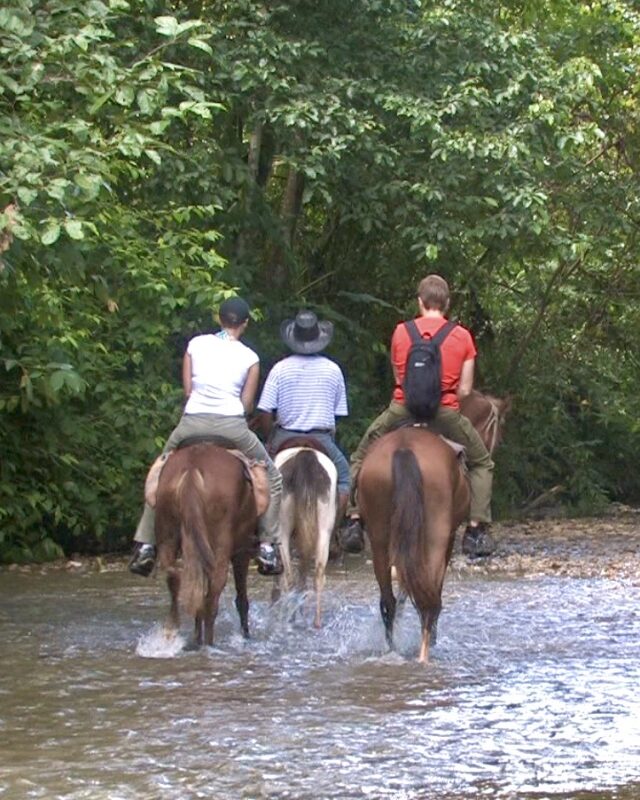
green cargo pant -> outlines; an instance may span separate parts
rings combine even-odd
[[[491,499],[494,463],[480,436],[468,419],[459,412],[446,406],[440,406],[436,416],[429,424],[429,429],[465,447],[471,497],[470,512],[470,520],[487,523],[491,522]],[[391,402],[389,406],[371,423],[350,458],[350,467],[352,486],[347,516],[358,516],[356,491],[358,474],[369,446],[383,435],[411,417],[404,406],[396,402]]]
[[[260,541],[279,543],[279,518],[282,489],[282,479],[280,473],[257,436],[250,430],[244,417],[207,414],[184,414],[169,437],[163,449],[163,454],[173,450],[182,442],[189,439],[216,436],[227,446],[242,451],[248,458],[263,461],[267,464],[270,499],[269,507],[258,522]],[[137,527],[134,540],[141,543],[155,544],[155,509],[145,503],[144,510]]]

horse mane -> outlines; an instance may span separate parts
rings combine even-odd
[[[512,409],[512,398],[508,395],[502,399],[493,395],[476,390],[472,390],[470,394],[461,402],[461,412],[468,417],[482,438],[490,454],[491,454],[499,443],[501,438],[501,431],[507,413]]]

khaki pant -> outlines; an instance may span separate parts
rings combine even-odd
[[[163,449],[163,454],[174,449],[184,440],[215,436],[226,447],[240,450],[249,458],[266,462],[269,484],[270,502],[267,511],[259,520],[259,532],[261,541],[279,543],[279,518],[282,487],[282,479],[280,473],[257,436],[250,430],[244,417],[209,414],[184,414],[169,437]],[[134,540],[141,543],[155,544],[155,509],[145,503],[144,510],[137,527]]]
[[[475,521],[489,523],[491,519],[491,498],[494,463],[480,436],[468,419],[458,411],[441,405],[435,417],[428,425],[429,429],[465,447],[471,497],[470,512],[470,519]],[[370,444],[406,420],[410,419],[410,415],[404,406],[392,401],[389,406],[371,423],[350,459],[350,466],[352,486],[347,516],[358,515],[356,492],[357,478],[363,461]]]

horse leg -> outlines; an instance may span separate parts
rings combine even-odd
[[[194,630],[194,643],[196,647],[201,647],[203,643],[203,615],[199,613],[195,615]]]
[[[318,540],[316,546],[315,577],[316,605],[316,611],[314,625],[317,629],[321,627],[321,600],[326,578],[325,571],[329,556],[330,544],[336,517],[335,501],[326,505],[319,506],[318,513]]]
[[[271,597],[272,604],[277,602],[280,598],[282,592],[288,592],[291,588],[293,581],[293,574],[290,549],[290,543],[293,530],[293,522],[294,508],[292,498],[287,496],[282,499],[280,510],[280,551],[283,567],[283,572],[274,582]]]
[[[418,660],[421,663],[427,663],[429,660],[429,655],[430,647],[435,645],[437,640],[437,626],[440,609],[432,609],[421,615],[421,627],[422,633],[420,650]]]
[[[180,584],[180,578],[178,570],[173,566],[167,569],[167,584],[171,599],[169,616],[165,628],[165,632],[167,636],[177,633],[179,629],[179,611],[178,600]]]
[[[247,590],[247,578],[250,558],[247,550],[235,555],[232,560],[234,580],[236,591],[235,605],[240,619],[241,628],[244,638],[249,638],[248,616],[249,608],[249,604]]]
[[[420,650],[418,659],[419,663],[425,663],[429,661],[430,632],[425,620],[422,620],[422,633]]]
[[[227,580],[229,558],[221,553],[217,553],[217,559],[213,569],[208,577],[208,590],[205,596],[203,604],[203,612],[204,642],[206,646],[213,646],[214,630],[214,625],[217,615],[219,607],[219,600]]]
[[[209,588],[203,600],[202,624],[204,644],[211,647],[213,644],[214,620],[217,613],[218,602],[218,596],[214,594],[210,583]]]
[[[316,603],[316,609],[314,623],[314,627],[318,629],[321,628],[321,599],[323,590],[325,583],[325,563],[317,563],[315,571],[315,581]]]
[[[372,550],[374,571],[380,590],[380,610],[385,629],[386,638],[389,648],[393,650],[393,625],[395,616],[396,602],[393,592],[391,573],[391,566],[389,562],[388,549],[386,541],[380,546],[374,531],[370,530],[369,534]]]

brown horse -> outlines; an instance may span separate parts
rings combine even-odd
[[[422,427],[405,427],[386,434],[372,445],[363,462],[359,477],[358,490],[359,501],[372,549],[374,572],[380,588],[380,608],[389,647],[393,647],[392,638],[396,601],[393,593],[391,567],[393,563],[400,585],[411,599],[420,617],[422,633],[419,661],[428,661],[430,640],[441,609],[441,593],[447,566],[451,556],[456,528],[467,517],[470,497],[467,482],[453,449],[438,436]]]
[[[358,481],[358,496],[360,508],[370,540],[375,574],[380,588],[380,606],[388,644],[392,648],[392,636],[396,605],[392,584],[392,564],[401,588],[411,599],[419,614],[422,632],[419,658],[421,662],[428,660],[430,643],[435,642],[436,625],[441,608],[441,592],[454,541],[456,529],[468,516],[470,494],[463,467],[452,447],[439,437],[422,426],[404,427],[386,434],[371,446],[363,462]],[[491,453],[500,441],[505,417],[512,401],[474,392],[464,401],[463,411],[471,420]]]
[[[179,601],[187,611],[195,617],[195,640],[197,645],[212,645],[214,626],[220,597],[227,580],[229,563],[232,563],[236,592],[236,605],[244,636],[249,637],[247,579],[249,564],[255,545],[257,513],[252,486],[245,473],[243,463],[226,449],[210,443],[201,443],[184,447],[174,452],[167,461],[161,473],[156,504],[156,534],[159,566],[167,570],[167,583],[171,597],[169,626],[176,631],[179,626]],[[182,557],[182,571],[175,565],[181,551]]]

